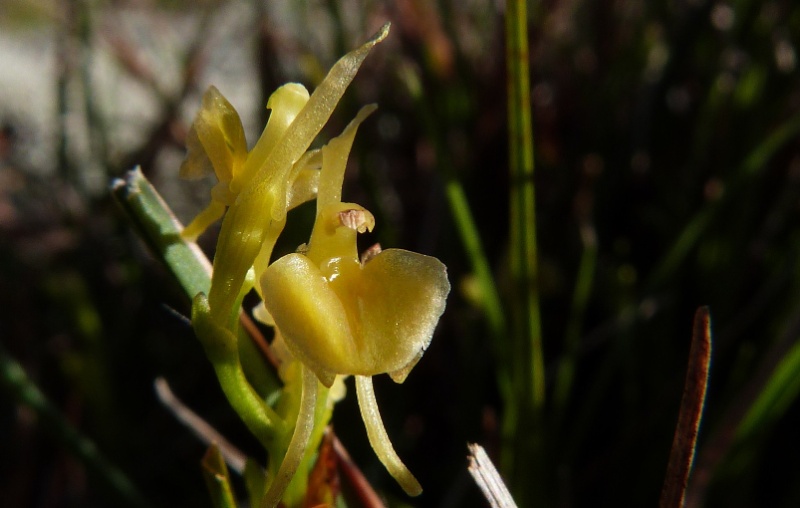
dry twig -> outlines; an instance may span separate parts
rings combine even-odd
[[[504,482],[496,468],[486,453],[483,447],[478,444],[468,444],[469,453],[468,458],[469,461],[468,470],[488,501],[491,508],[516,508],[517,506]]]

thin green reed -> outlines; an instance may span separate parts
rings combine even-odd
[[[800,114],[795,114],[771,132],[751,151],[738,168],[728,179],[723,187],[726,191],[722,199],[717,200],[706,203],[703,208],[694,215],[674,241],[672,247],[663,257],[649,279],[647,286],[654,289],[665,283],[676,271],[713,222],[722,211],[725,204],[740,192],[744,191],[753,180],[780,148],[800,134]]]
[[[505,427],[508,453],[512,447],[517,455],[513,458],[506,457],[505,465],[512,461],[518,500],[524,504],[530,501],[529,496],[519,494],[522,483],[529,485],[541,495],[541,483],[543,442],[543,413],[545,401],[545,381],[538,285],[534,177],[533,139],[531,113],[527,21],[527,8],[525,0],[510,0],[506,5],[506,51],[508,98],[510,188],[510,220],[512,296],[511,358],[516,400],[505,402],[508,408],[506,416],[510,416],[515,404],[519,405],[516,421],[507,421]],[[523,470],[526,477],[536,479],[533,484],[521,481]],[[508,442],[509,436],[514,436],[513,442]]]
[[[431,103],[441,98],[437,96],[427,101],[418,77],[407,69],[402,75],[409,94],[413,97],[425,136],[433,145],[437,159],[437,166],[444,178],[445,194],[461,242],[480,290],[481,300],[486,317],[490,336],[495,343],[498,358],[507,359],[509,355],[502,351],[501,343],[507,336],[507,322],[497,285],[471,209],[463,185],[460,180],[443,138],[443,128],[437,121],[437,116]],[[504,397],[511,395],[511,382],[508,370],[502,365],[498,365],[498,383]]]
[[[98,449],[97,445],[73,426],[45,396],[26,373],[21,364],[14,360],[0,343],[0,393],[4,392],[15,403],[31,410],[36,416],[38,425],[54,439],[58,444],[63,446],[86,467],[93,477],[103,483],[110,495],[115,496],[120,505],[135,508],[146,508],[152,506],[143,496],[134,483]]]

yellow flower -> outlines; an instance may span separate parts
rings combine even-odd
[[[187,238],[195,237],[226,211],[218,240],[208,304],[213,321],[226,328],[233,328],[238,317],[238,300],[248,288],[247,273],[253,267],[257,275],[266,269],[274,244],[285,224],[287,210],[292,206],[312,197],[316,190],[315,166],[319,164],[319,150],[307,151],[311,143],[327,121],[336,105],[371,49],[387,35],[389,28],[388,23],[368,42],[340,59],[310,97],[302,85],[290,84],[279,88],[271,97],[268,105],[273,111],[260,139],[249,153],[244,154],[244,140],[238,115],[226,100],[213,88],[206,93],[203,108],[196,117],[189,140],[190,153],[181,172],[187,177],[200,176],[212,169],[220,181],[212,194],[212,204],[184,231]]]
[[[187,140],[189,152],[180,174],[190,179],[213,173],[217,179],[209,206],[184,230],[184,236],[192,240],[224,215],[216,252],[209,296],[200,294],[194,300],[193,321],[228,399],[253,433],[269,448],[277,443],[270,434],[292,432],[291,440],[278,450],[270,449],[271,460],[283,456],[263,500],[263,506],[277,506],[303,458],[314,428],[319,382],[330,388],[339,376],[355,375],[358,400],[371,445],[385,466],[410,495],[420,494],[421,487],[396,454],[384,428],[373,392],[371,376],[386,373],[401,384],[429,345],[450,289],[445,266],[435,258],[399,249],[372,249],[370,255],[358,258],[356,235],[373,229],[375,222],[371,213],[359,205],[340,201],[346,163],[358,127],[376,107],[366,105],[342,133],[318,150],[308,150],[372,47],[388,34],[387,24],[368,42],[339,60],[311,96],[301,85],[289,84],[278,89],[269,99],[270,119],[257,143],[248,153],[240,118],[228,101],[212,86],[206,93]],[[254,286],[264,300],[258,314],[275,328],[292,357],[285,369],[293,373],[294,386],[301,385],[296,422],[286,422],[255,393],[242,370],[236,342],[241,298]],[[288,209],[317,196],[317,217],[307,248],[269,264],[272,249],[285,224]]]
[[[427,348],[445,305],[450,288],[444,265],[435,258],[399,249],[374,252],[362,262],[357,253],[356,236],[374,227],[375,221],[371,213],[358,204],[340,202],[341,184],[347,159],[357,127],[375,107],[365,107],[339,137],[322,149],[322,167],[315,225],[305,252],[286,255],[269,266],[259,280],[266,308],[292,354],[316,375],[324,385],[330,387],[337,375],[355,375],[359,402],[372,446],[387,468],[410,495],[421,493],[421,487],[396,455],[383,427],[372,390],[371,375],[389,373],[395,381],[402,382]]]
[[[373,215],[355,203],[340,203],[327,206],[319,213],[307,252],[286,255],[268,267],[260,281],[267,308],[293,354],[315,372],[325,386],[329,386],[336,375],[354,375],[371,376],[387,372],[401,381],[427,347],[444,307],[449,288],[444,265],[435,258],[399,249],[384,250],[362,265],[355,253],[356,232],[372,229]]]
[[[210,86],[204,94],[202,105],[194,120],[187,137],[187,156],[180,169],[180,176],[185,179],[198,179],[213,173],[219,182],[211,190],[211,203],[183,231],[183,237],[193,241],[211,224],[222,217],[226,208],[234,205],[242,188],[251,182],[260,165],[274,148],[288,127],[309,99],[308,91],[300,84],[290,83],[279,88],[270,96],[266,107],[272,111],[267,124],[254,149],[248,153],[242,124],[238,113],[216,87]],[[312,157],[300,158],[300,165],[296,168],[287,205],[288,210],[315,197],[319,171]]]

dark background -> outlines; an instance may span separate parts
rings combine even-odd
[[[509,401],[500,398],[497,380],[506,367],[481,311],[480,298],[444,189],[457,180],[464,188],[505,305],[509,304],[508,168],[502,2],[486,0],[299,2],[70,1],[32,2],[2,0],[0,97],[0,338],[6,359],[14,358],[62,416],[92,441],[155,506],[210,506],[198,465],[205,448],[157,402],[151,383],[163,375],[183,400],[238,445],[261,459],[258,447],[230,410],[191,330],[166,307],[188,315],[190,304],[170,275],[139,241],[107,193],[107,182],[138,163],[185,222],[207,202],[209,185],[177,181],[184,136],[205,87],[214,83],[240,109],[251,143],[266,118],[265,99],[278,85],[295,79],[313,88],[332,63],[387,21],[394,23],[389,38],[373,51],[321,137],[336,135],[362,104],[377,102],[381,109],[358,131],[343,197],[370,208],[379,223],[364,247],[375,241],[437,256],[447,265],[453,290],[431,347],[403,386],[376,378],[377,396],[396,448],[426,489],[411,506],[484,506],[466,471],[466,442],[478,441],[502,463],[500,428]],[[800,334],[800,95],[800,4],[786,1],[574,1],[532,2],[529,17],[541,303],[547,385],[543,493],[515,483],[512,490],[552,506],[654,506],[659,498],[682,391],[694,311],[710,305],[715,341],[706,417],[701,430],[695,476],[709,479],[689,488],[707,506],[800,506],[800,425],[798,341]],[[6,390],[0,402],[0,505],[15,507],[122,507],[124,495],[106,487],[23,400]],[[397,507],[408,502],[371,453],[352,393],[335,411],[335,430],[375,486]],[[577,339],[575,384],[563,408],[552,403],[556,368],[571,335]],[[276,256],[307,240],[307,228],[285,232]],[[311,208],[300,208],[289,220],[311,225]],[[745,414],[759,424],[749,433],[741,429]],[[589,284],[585,303],[574,296],[581,283]],[[213,231],[200,244],[213,254]]]

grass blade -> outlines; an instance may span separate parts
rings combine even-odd
[[[67,448],[71,454],[79,459],[93,475],[105,484],[119,499],[121,504],[135,508],[142,508],[151,506],[126,475],[106,458],[92,441],[80,433],[70,422],[66,420],[29,378],[20,364],[8,355],[5,349],[0,344],[0,387],[10,394],[13,400],[28,407],[36,414],[39,424],[59,443]]]

